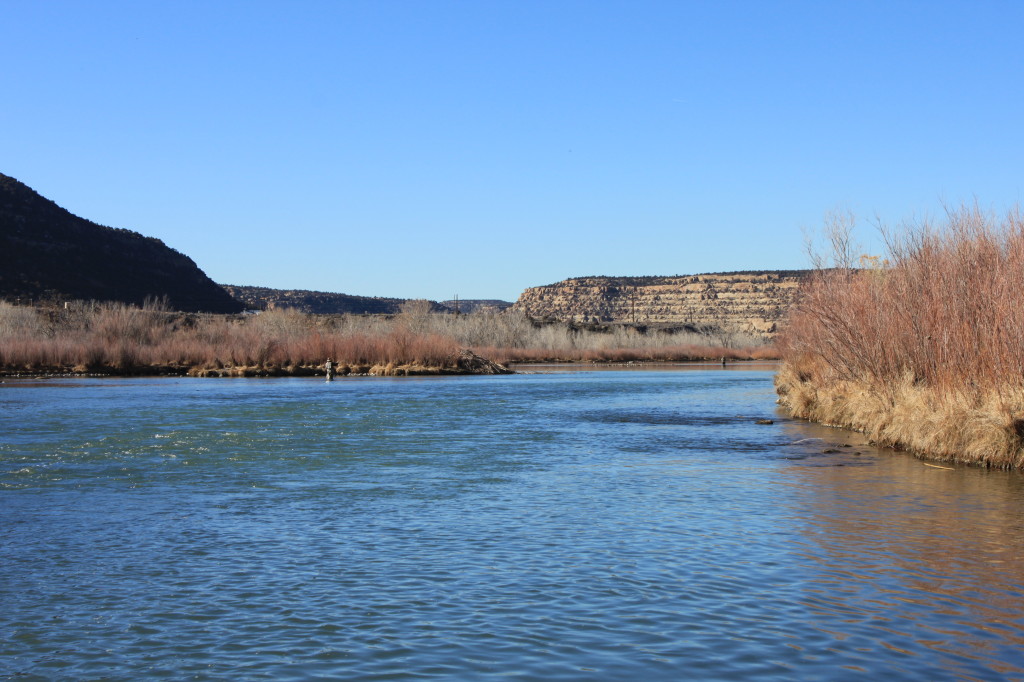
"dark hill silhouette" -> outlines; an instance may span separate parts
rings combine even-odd
[[[209,278],[190,258],[167,246],[160,240],[128,230],[102,226],[74,215],[15,179],[0,173],[0,298],[30,302],[50,300],[95,300],[142,304],[147,298],[158,299],[165,298],[172,309],[193,312],[235,313],[244,307]]]

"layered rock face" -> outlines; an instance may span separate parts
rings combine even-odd
[[[513,307],[532,317],[590,322],[630,323],[670,327],[714,328],[760,335],[773,335],[794,297],[801,280],[809,272],[802,270],[717,273],[668,277],[588,277],[568,279],[555,284],[530,288],[523,292]]]

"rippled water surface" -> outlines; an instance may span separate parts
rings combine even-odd
[[[867,446],[860,436],[786,420],[775,412],[771,370],[725,370],[709,367],[658,371],[568,372],[495,377],[318,380],[310,379],[9,380],[0,386],[0,676],[21,679],[702,679],[1024,679],[1024,486],[1020,474],[930,467],[908,456]]]

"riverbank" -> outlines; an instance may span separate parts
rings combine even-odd
[[[855,267],[849,251],[838,253],[832,268],[818,270],[801,292],[778,343],[783,362],[775,380],[780,403],[792,416],[864,432],[874,443],[906,450],[922,458],[1003,468],[1024,468],[1024,312],[1016,295],[1024,276],[1024,223],[1016,212],[997,223],[974,208],[951,213],[943,226],[919,225],[889,239],[888,259],[868,261],[872,268]],[[832,242],[849,246],[849,232]]]
[[[728,359],[723,363],[721,358],[689,358],[673,360],[630,361],[531,361],[510,363],[506,366],[472,354],[484,366],[456,367],[429,367],[418,365],[341,365],[335,368],[335,377],[457,376],[462,375],[488,375],[566,371],[639,370],[656,371],[675,368],[776,369],[779,363],[773,359]],[[244,367],[196,368],[169,365],[140,367],[129,369],[96,369],[92,371],[67,367],[45,367],[30,371],[18,369],[0,369],[0,378],[21,379],[147,377],[257,378],[280,377],[325,377],[326,373],[324,366],[278,367]]]
[[[947,393],[921,386],[908,374],[900,381],[884,390],[866,381],[821,381],[822,372],[785,362],[777,373],[775,383],[780,403],[793,417],[861,432],[874,444],[907,451],[922,459],[1006,469],[1024,469],[1024,420],[1016,416],[1024,413],[1024,394],[1009,395],[983,394],[969,390]]]
[[[28,370],[16,368],[0,368],[0,377],[21,378],[65,377],[112,377],[179,376],[223,378],[327,376],[325,365],[290,365],[282,366],[270,364],[259,366],[246,365],[232,366],[189,366],[181,364],[156,364],[113,367],[57,366],[46,367],[42,366]],[[416,363],[359,364],[333,363],[332,376],[415,376],[494,375],[515,373],[512,369],[479,356],[469,350],[463,350],[439,365],[427,365]]]

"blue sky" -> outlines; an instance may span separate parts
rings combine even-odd
[[[839,209],[889,223],[942,214],[942,207],[968,201],[999,213],[1021,202],[1024,149],[1024,2],[785,2],[419,1],[141,2],[0,0],[0,169],[84,218],[154,236],[191,257],[217,282],[410,298],[515,298],[525,288],[583,275],[662,275],[807,266],[801,230],[820,227],[826,213]],[[862,232],[865,252],[881,250],[870,228]]]

